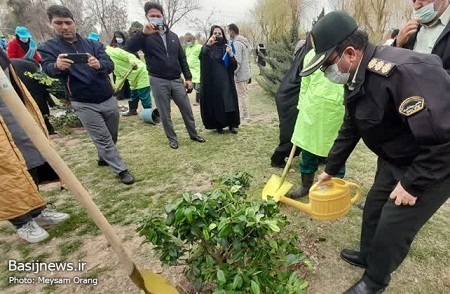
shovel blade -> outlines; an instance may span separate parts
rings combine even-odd
[[[148,270],[143,269],[139,269],[139,271],[144,281],[145,285],[145,290],[141,291],[141,293],[162,294],[179,294],[179,291],[175,288],[169,284],[169,283],[163,275],[156,274]]]
[[[262,199],[267,201],[268,197],[268,196],[272,196],[274,200],[274,201],[278,202],[282,196],[285,196],[288,191],[292,188],[293,184],[292,184],[287,181],[282,182],[282,178],[276,175],[272,175],[271,177],[263,189],[262,194]]]

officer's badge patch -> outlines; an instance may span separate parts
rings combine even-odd
[[[425,102],[423,97],[417,96],[412,96],[403,101],[401,105],[399,107],[399,113],[405,116],[410,116],[423,110],[425,106]]]
[[[387,77],[391,74],[396,67],[394,63],[383,60],[381,60],[376,58],[372,58],[369,62],[367,66],[367,69],[373,72],[381,75]]]

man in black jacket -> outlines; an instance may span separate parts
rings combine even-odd
[[[155,101],[160,114],[163,126],[171,148],[178,149],[178,144],[177,137],[172,124],[171,118],[170,99],[172,99],[179,108],[190,137],[193,140],[202,143],[206,141],[198,135],[195,126],[195,122],[186,89],[192,90],[193,86],[191,80],[192,76],[187,61],[184,51],[177,35],[169,30],[164,24],[164,18],[163,9],[160,4],[153,2],[147,2],[144,7],[145,14],[148,21],[142,32],[138,32],[128,41],[125,49],[130,52],[135,52],[142,50],[145,56],[147,67],[150,77],[150,83]],[[181,76],[182,72],[185,80],[184,85]]]
[[[450,90],[450,79],[438,57],[432,54],[419,54],[413,51],[385,46],[375,46],[369,42],[367,34],[359,29],[356,22],[344,11],[333,11],[321,18],[312,28],[311,39],[317,55],[302,69],[301,76],[307,76],[320,68],[331,81],[344,85],[344,101],[346,113],[342,127],[329,154],[325,172],[319,176],[319,183],[331,179],[344,164],[360,139],[379,157],[374,183],[369,191],[364,209],[359,251],[345,249],[341,251],[341,257],[350,264],[366,269],[362,279],[344,293],[349,294],[381,294],[389,283],[392,272],[396,270],[408,254],[411,244],[419,230],[450,196],[450,99],[442,99]]]
[[[117,102],[113,96],[113,89],[108,75],[114,70],[114,64],[106,53],[102,43],[83,38],[76,33],[75,24],[72,13],[65,6],[53,5],[47,9],[48,17],[57,37],[46,42],[38,49],[43,59],[42,68],[50,77],[59,78],[66,87],[72,107],[88,132],[98,151],[98,166],[109,166],[120,178],[124,184],[134,184],[134,178],[128,171],[117,149],[116,144],[118,135],[119,117],[120,117]],[[88,58],[87,63],[76,63],[67,57],[67,53],[87,53]]]
[[[444,68],[450,75],[450,9],[448,0],[426,0],[422,1],[412,1],[414,8],[413,19],[407,22],[401,29],[392,46],[401,47],[419,52],[438,55],[442,60]]]

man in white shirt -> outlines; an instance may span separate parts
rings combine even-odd
[[[445,69],[450,75],[450,9],[448,0],[418,0],[412,2],[414,10],[413,13],[413,19],[407,22],[401,29],[396,39],[393,44],[393,46],[401,47],[419,52],[438,55],[442,60]]]

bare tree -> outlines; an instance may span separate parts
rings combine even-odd
[[[50,35],[51,31],[46,22],[46,16],[45,7],[51,2],[48,0],[7,0],[1,2],[2,11],[1,12],[3,30],[13,34],[15,26],[23,26],[27,27],[35,40],[39,41],[43,41]]]
[[[127,27],[128,21],[128,15],[126,6],[126,2],[123,0],[87,0],[86,2],[91,9],[97,17],[97,22],[101,27],[103,32],[107,37],[112,38],[113,32],[117,30],[121,31],[125,31]]]
[[[86,1],[82,0],[59,0],[61,5],[65,6],[71,11],[74,16],[74,19],[76,23],[77,32],[81,35],[86,36],[89,32],[97,30],[94,28],[97,24],[97,17],[94,12],[94,10],[90,9],[89,5]]]
[[[254,19],[259,25],[266,42],[275,42],[279,41],[289,33],[290,33],[292,39],[296,39],[298,36],[298,32],[301,18],[305,16],[307,12],[313,10],[315,1],[311,0],[258,0],[253,8],[252,13]]]
[[[156,2],[162,5],[167,26],[171,28],[177,23],[182,20],[186,17],[192,12],[200,9],[199,0],[162,0],[144,1],[140,0],[143,7],[145,2]]]
[[[330,6],[334,9],[344,10],[354,17],[360,27],[368,33],[372,41],[376,43],[381,43],[391,29],[401,27],[403,23],[410,19],[412,8],[411,1],[407,0],[329,0]]]
[[[249,22],[242,22],[237,24],[239,28],[241,34],[247,38],[251,43],[252,44],[252,48],[256,48],[257,45],[262,38],[262,33],[260,28],[256,22],[252,21],[247,21]]]
[[[196,32],[202,34],[202,38],[206,38],[206,40],[209,36],[210,30],[213,25],[214,25],[213,20],[213,18],[215,14],[215,10],[213,9],[209,15],[205,18],[200,18],[196,17],[196,18],[190,20],[188,24],[188,27]]]

